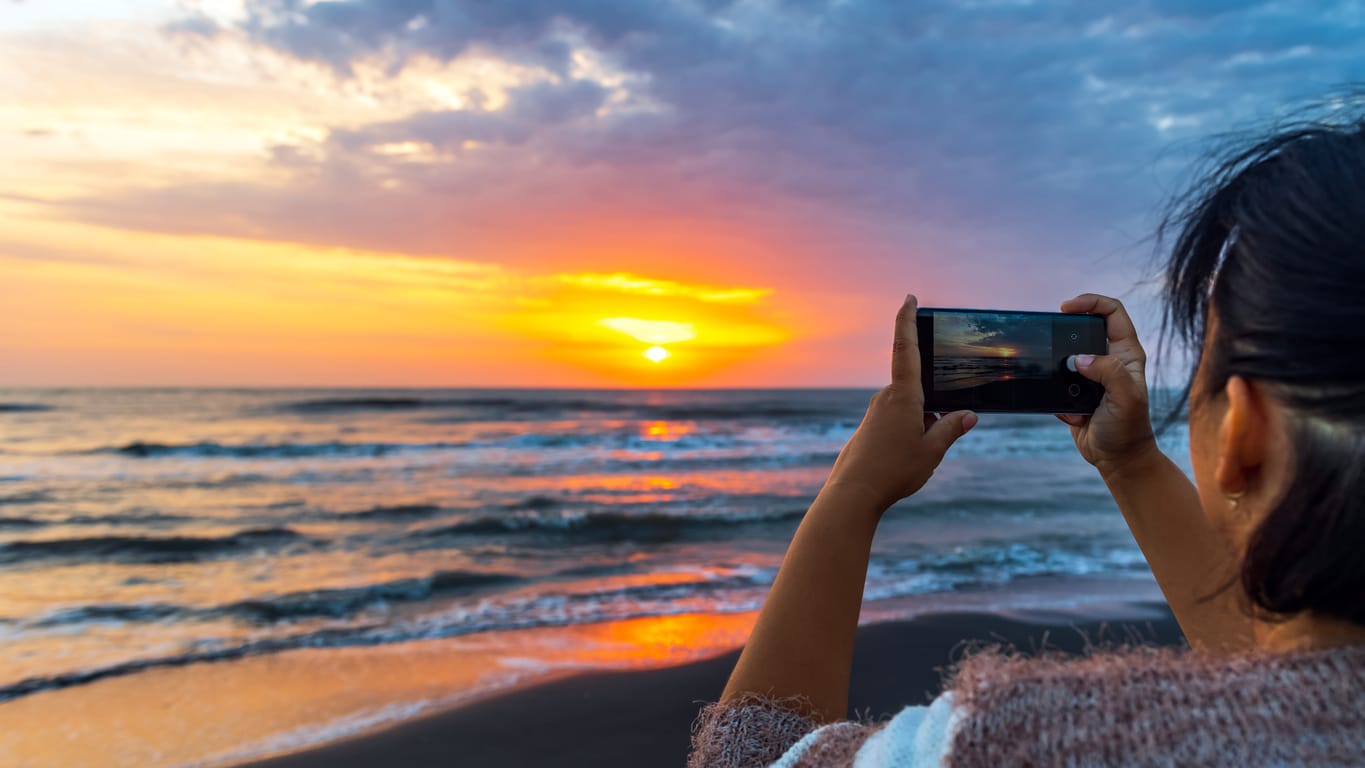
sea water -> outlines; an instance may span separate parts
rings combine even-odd
[[[488,390],[0,389],[0,702],[168,666],[277,654],[292,649],[385,646],[527,628],[584,625],[642,617],[751,611],[760,606],[799,520],[864,413],[871,390],[682,391]],[[1076,453],[1068,429],[1051,416],[983,415],[979,426],[959,441],[924,491],[886,513],[873,550],[865,596],[872,608],[931,598],[939,607],[980,606],[979,595],[1014,587],[1014,606],[1035,580],[1048,579],[1068,600],[1083,604],[1096,576],[1151,587],[1151,574],[1102,483]],[[1184,464],[1183,433],[1166,436],[1171,454]]]

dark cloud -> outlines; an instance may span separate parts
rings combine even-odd
[[[495,2],[452,0],[372,0],[306,3],[295,0],[258,0],[247,4],[248,16],[241,26],[259,40],[305,59],[326,63],[340,72],[350,72],[354,59],[381,51],[402,58],[416,53],[450,59],[479,44],[516,60],[545,65],[562,72],[568,67],[570,50],[558,36],[565,31],[579,32],[594,47],[605,49],[637,46],[645,38],[704,41],[713,14],[727,3],[652,3],[635,0],[578,0],[570,3],[553,0],[502,0]]]
[[[296,175],[285,190],[208,184],[77,204],[81,216],[142,226],[150,211],[176,211],[175,226],[347,244],[431,249],[472,239],[504,203],[528,217],[553,216],[590,197],[627,215],[676,211],[754,222],[779,233],[793,209],[814,214],[789,226],[842,232],[852,241],[881,243],[882,251],[866,253],[867,273],[895,269],[895,253],[935,254],[947,275],[969,277],[983,269],[1017,272],[1020,292],[1095,275],[1096,261],[1139,239],[1190,152],[1189,140],[1365,75],[1365,22],[1352,4],[1149,0],[1131,3],[856,0],[789,0],[779,3],[612,0],[339,0],[256,0],[239,29],[259,43],[348,75],[357,59],[377,57],[397,71],[416,55],[448,60],[474,50],[549,69],[558,79],[514,90],[505,109],[427,112],[394,122],[339,129],[317,147],[278,147],[273,161]],[[624,86],[573,76],[572,51],[585,47],[631,78]],[[404,141],[424,145],[445,160],[419,163],[378,150]],[[812,267],[838,273],[851,267],[836,260]],[[218,33],[198,23],[178,32]],[[463,152],[470,140],[487,146]]]
[[[600,84],[586,80],[578,80],[562,85],[539,83],[510,90],[508,108],[496,111],[452,110],[420,113],[396,122],[373,124],[360,129],[331,131],[329,142],[332,146],[347,151],[362,151],[387,144],[413,142],[447,153],[458,152],[465,142],[472,141],[489,144],[518,145],[528,141],[538,134],[550,131],[563,124],[592,114],[602,104],[607,92]]]

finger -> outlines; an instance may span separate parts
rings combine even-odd
[[[1076,371],[1089,380],[1100,383],[1105,389],[1105,397],[1116,403],[1125,404],[1140,402],[1143,398],[1134,373],[1115,355],[1075,355],[1073,358]]]
[[[1115,298],[1093,293],[1085,293],[1061,303],[1061,311],[1068,313],[1086,313],[1098,315],[1106,319],[1107,336],[1112,343],[1128,340],[1137,341],[1136,330],[1122,302]]]
[[[1055,414],[1060,421],[1072,427],[1082,427],[1089,417],[1081,414]]]
[[[1068,313],[1085,313],[1094,314],[1105,318],[1106,326],[1106,335],[1110,343],[1110,353],[1124,357],[1127,363],[1139,357],[1145,361],[1145,353],[1138,338],[1135,327],[1126,309],[1118,299],[1097,294],[1087,293],[1061,303],[1061,311]]]
[[[917,298],[908,294],[897,315],[893,344],[891,384],[906,391],[920,392],[922,402],[918,337],[916,325]]]
[[[945,415],[938,420],[931,428],[926,431],[925,440],[934,456],[941,460],[953,443],[978,423],[978,417],[973,411],[957,411]]]
[[[923,429],[926,433],[939,419],[938,414],[931,412],[925,412],[923,415]]]

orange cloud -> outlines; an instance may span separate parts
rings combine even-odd
[[[695,326],[691,323],[656,320],[646,320],[637,318],[616,317],[599,319],[598,324],[621,333],[646,344],[661,345],[691,341],[696,338]]]
[[[752,303],[771,295],[773,290],[764,288],[745,288],[698,285],[688,285],[673,281],[653,279],[629,273],[618,272],[610,274],[594,274],[558,275],[557,279],[562,283],[590,290],[599,290],[653,296],[669,296],[690,298],[709,303]]]
[[[0,351],[13,365],[6,378],[16,383],[116,383],[415,384],[494,385],[529,381],[573,385],[673,385],[702,381],[760,349],[781,347],[795,331],[774,319],[767,288],[710,286],[634,274],[626,281],[570,280],[482,262],[236,239],[141,233],[19,218],[0,248],[9,323]],[[642,354],[657,345],[669,353],[655,363]],[[24,379],[28,371],[44,371],[44,378]]]

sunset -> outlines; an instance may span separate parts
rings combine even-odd
[[[279,768],[992,765],[1341,765],[1365,751],[1365,583],[1360,580],[1362,412],[1360,302],[1365,290],[1365,13],[1357,2],[898,0],[0,0],[0,768]]]
[[[1241,53],[1215,16],[1049,16],[1052,32],[1033,27],[961,69],[926,68],[911,34],[917,22],[883,6],[841,5],[821,36],[815,11],[740,2],[716,13],[664,3],[621,16],[523,11],[524,19],[474,15],[462,22],[420,9],[388,15],[360,10],[380,3],[183,2],[153,0],[9,3],[0,14],[2,89],[0,211],[7,224],[0,252],[8,330],[0,339],[0,385],[762,386],[875,385],[882,316],[909,290],[927,304],[1045,309],[1084,289],[1129,295],[1142,313],[1147,299],[1132,287],[1146,267],[1149,218],[1194,138],[1233,119],[1265,118],[1276,103],[1359,72],[1360,57],[1307,29]],[[1125,71],[1108,52],[1162,51],[1193,35],[1234,64],[1199,67],[1165,53],[1148,58],[1164,71]],[[942,7],[934,21],[969,46],[1014,11]],[[671,46],[688,34],[725,53],[714,69],[692,74]],[[1011,52],[1069,36],[1077,40],[1027,72],[1014,72]],[[692,327],[687,341],[626,328],[618,320]],[[893,66],[864,67],[855,48],[885,46]],[[987,92],[970,101],[955,100],[953,82],[967,79]],[[1268,30],[1277,26],[1269,6],[1239,18]],[[655,365],[636,342],[667,349],[668,365]],[[1293,70],[1273,67],[1276,56],[1300,57]],[[1006,124],[1010,135],[998,142],[986,127]],[[782,68],[760,75],[759,57]],[[1150,29],[1140,41],[1121,30]]]

